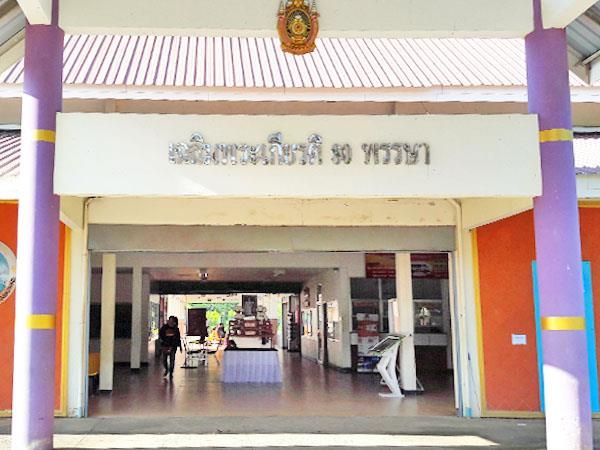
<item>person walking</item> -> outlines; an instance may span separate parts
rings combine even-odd
[[[220,344],[222,344],[223,341],[226,336],[226,333],[225,328],[223,323],[220,323],[218,326],[216,331],[219,339]]]
[[[164,369],[164,377],[168,377],[172,379],[175,365],[176,353],[178,347],[182,353],[183,352],[180,333],[178,326],[178,319],[174,316],[170,316],[166,324],[162,326],[159,332],[159,337],[161,345],[162,358]]]

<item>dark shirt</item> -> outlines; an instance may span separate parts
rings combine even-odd
[[[172,327],[168,324],[164,324],[161,328],[159,332],[159,336],[162,346],[170,348],[176,348],[181,346],[181,339],[180,332],[178,327]]]

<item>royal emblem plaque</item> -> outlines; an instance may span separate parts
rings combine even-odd
[[[278,15],[278,31],[281,43],[282,51],[297,55],[313,52],[316,46],[315,42],[318,32],[318,13],[315,0],[282,0],[280,4]]]

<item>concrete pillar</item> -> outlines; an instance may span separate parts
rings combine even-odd
[[[141,343],[140,341],[141,349],[141,362],[147,364],[148,362],[148,341],[149,319],[149,309],[150,287],[150,276],[147,274],[142,274],[142,324]]]
[[[101,305],[101,331],[100,354],[100,369],[99,390],[112,391],[113,387],[114,349],[115,315],[116,293],[116,254],[103,254],[102,259]]]
[[[131,333],[131,340],[130,365],[131,369],[136,370],[140,368],[141,358],[141,345],[144,326],[142,319],[142,304],[143,300],[142,293],[142,268],[139,266],[133,266],[132,283],[132,310]]]
[[[416,365],[414,339],[414,309],[411,264],[411,258],[410,253],[403,252],[401,253],[396,253],[396,294],[398,301],[398,317],[395,317],[394,323],[398,325],[397,332],[405,336],[401,343],[399,352],[400,368],[400,381],[402,389],[408,391],[417,391]]]
[[[88,315],[89,284],[88,283],[89,265],[85,245],[84,231],[73,227],[71,231],[71,276],[70,297],[68,369],[68,402],[67,411],[69,417],[85,417],[85,412],[87,387],[87,361],[89,344]]]
[[[579,221],[572,137],[572,125],[566,35],[564,29],[543,29],[540,0],[534,0],[535,30],[526,37],[529,107],[529,111],[539,115],[543,194],[534,200],[535,240],[542,329],[543,363],[547,449],[592,449],[592,429],[583,289]]]
[[[22,119],[22,153],[20,165],[21,183],[18,224],[17,284],[12,417],[12,449],[47,450],[53,447],[53,422],[55,403],[54,388],[57,296],[59,224],[59,198],[53,194],[53,178],[55,143],[56,114],[62,108],[62,59],[64,34],[58,26],[58,1],[54,1],[52,25],[26,25]]]

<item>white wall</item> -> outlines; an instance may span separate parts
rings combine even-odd
[[[174,316],[178,318],[181,332],[182,334],[185,333],[186,328],[187,312],[187,299],[185,295],[167,295],[167,317]]]
[[[305,285],[310,289],[311,301],[311,309],[316,307],[317,286],[321,284],[323,301],[328,302],[337,301],[341,322],[340,340],[327,339],[329,364],[341,368],[351,368],[351,351],[350,342],[351,320],[350,281],[347,269],[343,268],[327,270],[309,280]],[[301,341],[302,349],[302,355],[311,359],[317,359],[317,317],[313,313],[313,337],[303,336]],[[326,334],[326,324],[324,324],[324,331]],[[303,305],[302,310],[308,309]],[[362,259],[364,265],[364,255]]]

